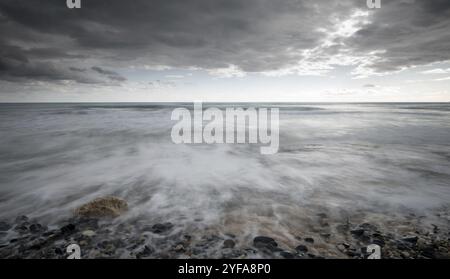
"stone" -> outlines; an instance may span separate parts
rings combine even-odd
[[[264,246],[271,245],[275,247],[279,246],[278,245],[274,239],[269,237],[262,236],[258,236],[254,238],[253,243],[255,247],[263,245]]]
[[[294,255],[292,253],[284,251],[282,251],[281,253],[280,251],[280,256],[286,259],[293,259],[294,257]]]
[[[385,241],[383,239],[379,238],[374,238],[376,239],[373,239],[372,243],[381,246],[379,247],[384,247],[385,245]]]
[[[306,238],[305,237],[304,241],[310,243],[314,243],[314,239],[310,237]]]
[[[331,234],[329,233],[322,233],[319,235],[323,238],[327,239],[331,237]]]
[[[378,228],[374,225],[369,223],[362,223],[364,224],[360,224],[359,227],[365,230],[369,230],[376,231],[377,229]]]
[[[86,230],[82,232],[82,235],[88,237],[92,237],[96,235],[96,233],[94,231],[90,230]]]
[[[341,252],[345,252],[347,248],[342,244],[339,244],[336,246],[339,251]]]
[[[150,231],[156,234],[161,234],[167,232],[173,228],[173,224],[169,222],[165,222],[167,223],[161,223],[153,225]]]
[[[126,202],[120,198],[114,197],[106,197],[102,198],[98,198],[88,203],[83,205],[75,210],[75,214],[80,217],[89,218],[103,218],[107,217],[114,218],[119,216],[128,210],[128,206]]]
[[[235,246],[235,242],[233,240],[229,239],[228,239],[226,240],[225,240],[223,244],[223,248],[234,248]]]
[[[182,244],[178,244],[174,249],[174,251],[179,252],[184,252],[184,250],[185,250],[183,245]]]
[[[357,236],[362,236],[364,234],[365,230],[360,228],[356,229],[354,229],[350,231],[352,235]]]
[[[303,253],[304,253],[308,252],[308,248],[304,245],[299,245],[296,247],[296,251]]]
[[[14,230],[22,234],[27,233],[28,231],[28,227],[24,225],[19,225],[15,227]]]
[[[403,250],[400,254],[402,257],[403,258],[407,259],[410,258],[410,254],[408,252],[404,251]]]
[[[60,232],[64,234],[68,234],[74,232],[76,228],[76,226],[75,225],[70,223],[71,224],[68,224],[64,226],[60,229]]]
[[[416,236],[409,236],[402,238],[402,241],[414,244],[416,244],[418,240],[418,237]]]
[[[34,233],[38,233],[44,231],[45,231],[45,229],[41,224],[35,223],[33,224],[31,224],[29,228],[30,232]]]
[[[257,248],[263,250],[261,251],[270,252],[277,252],[282,251],[278,246],[277,242],[272,238],[264,236],[256,236],[253,241],[253,245]]]

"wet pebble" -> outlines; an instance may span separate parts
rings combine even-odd
[[[234,248],[235,246],[235,242],[233,240],[229,239],[228,239],[224,241],[223,246],[225,248]]]
[[[162,223],[153,225],[150,231],[156,234],[160,234],[165,233],[172,229],[173,228],[173,224],[169,222],[165,222],[167,223]]]
[[[308,251],[308,250],[307,246],[303,245],[299,245],[296,247],[296,251],[303,253],[309,252]]]

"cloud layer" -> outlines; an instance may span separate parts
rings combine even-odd
[[[294,73],[304,75],[324,74],[338,65],[355,66],[354,75],[382,74],[410,67],[450,60],[450,0],[382,1],[382,9],[368,10],[365,1],[351,0],[329,1],[285,0],[217,0],[212,1],[138,0],[129,1],[115,0],[96,0],[82,1],[82,9],[68,9],[63,0],[1,0],[0,8],[0,79],[15,82],[23,82],[29,80],[40,80],[52,82],[71,81],[88,84],[121,83],[128,80],[115,69],[131,66],[205,69],[211,73],[224,73],[229,76],[240,76],[250,72],[278,75]]]

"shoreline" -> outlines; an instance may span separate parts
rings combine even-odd
[[[293,243],[286,244],[276,235],[257,234],[243,237],[228,233],[213,231],[215,229],[189,232],[171,223],[144,224],[144,222],[115,224],[114,218],[94,218],[74,217],[66,220],[57,226],[47,227],[25,216],[19,216],[13,221],[0,221],[0,258],[47,259],[64,259],[68,257],[66,250],[70,244],[78,244],[81,249],[81,258],[86,259],[197,259],[216,258],[235,259],[363,259],[368,257],[367,246],[373,243],[380,246],[382,259],[450,259],[450,211],[446,210],[436,215],[443,222],[439,225],[427,225],[423,223],[423,216],[405,216],[406,222],[409,226],[399,223],[391,224],[389,230],[381,228],[372,222],[356,223],[352,222],[328,224],[326,213],[318,213],[323,226],[332,226],[334,233],[309,232],[303,235],[297,235]],[[409,231],[402,235],[399,231]]]

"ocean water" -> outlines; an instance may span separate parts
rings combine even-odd
[[[25,214],[51,226],[71,216],[75,208],[98,197],[113,195],[125,199],[129,205],[129,211],[115,221],[119,223],[148,222],[173,222],[178,230],[197,231],[212,230],[222,233],[232,233],[243,238],[258,234],[276,235],[287,243],[298,234],[317,230],[317,214],[325,213],[336,222],[343,222],[349,218],[370,219],[380,223],[388,222],[407,214],[430,215],[440,208],[448,207],[450,202],[450,104],[239,104],[243,106],[280,107],[280,149],[276,155],[261,155],[258,146],[246,144],[188,145],[172,143],[170,133],[175,122],[170,119],[172,110],[185,104],[0,104],[0,219],[9,219]],[[231,104],[210,104],[217,107],[231,106]]]

